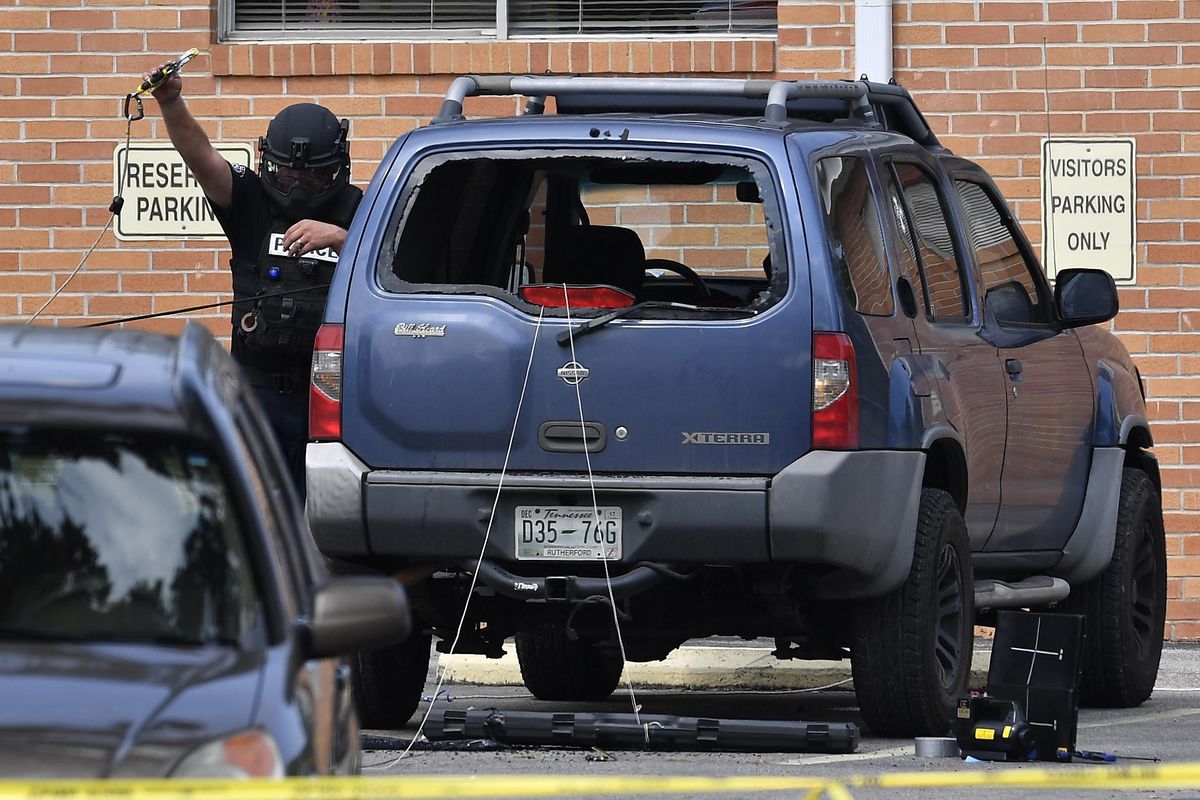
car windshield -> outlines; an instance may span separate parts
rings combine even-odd
[[[219,463],[208,448],[166,437],[75,431],[0,431],[0,635],[7,638],[156,642],[203,644],[243,642],[262,617],[251,562]]]

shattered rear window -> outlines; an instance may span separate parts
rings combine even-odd
[[[522,152],[445,154],[426,158],[414,172],[392,218],[378,267],[379,282],[386,291],[488,294],[525,308],[520,289],[530,285],[609,286],[631,295],[631,302],[665,301],[719,309],[762,309],[784,296],[787,272],[771,265],[784,263],[776,199],[767,167],[753,160],[622,152],[609,155]]]

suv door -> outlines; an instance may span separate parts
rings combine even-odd
[[[953,177],[983,294],[984,323],[981,336],[999,349],[1007,387],[1008,421],[1002,483],[1002,505],[995,530],[985,549],[992,551],[1061,549],[1078,521],[1089,473],[1094,399],[1091,380],[1078,339],[1072,330],[1058,330],[1054,321],[1053,298],[1029,246],[998,191],[983,177],[970,172]]]
[[[889,268],[885,215],[888,207],[869,157],[860,151],[843,151],[819,159],[814,163],[813,175],[821,199],[830,257],[836,284],[846,306],[857,313],[846,315],[847,331],[855,342],[859,376],[863,386],[875,385],[866,394],[884,395],[895,359],[906,359],[916,351],[913,318],[907,312],[911,307],[911,289],[908,293],[908,302],[895,300],[893,270]],[[861,424],[862,440],[893,443],[886,437],[894,430],[889,426],[888,409],[884,404],[863,404]],[[867,342],[874,348],[875,357],[868,357]]]
[[[945,377],[938,379],[938,401],[961,439],[968,470],[967,504],[964,515],[972,550],[981,550],[991,534],[1001,502],[1001,476],[1006,427],[1005,386],[995,347],[978,335],[981,324],[957,240],[948,221],[951,206],[936,165],[918,148],[885,158],[882,167],[890,212],[885,214],[893,227],[901,277],[916,295],[914,324],[921,355],[937,358],[945,367]]]

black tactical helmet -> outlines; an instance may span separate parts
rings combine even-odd
[[[348,182],[350,169],[349,145],[347,141],[348,119],[338,120],[327,108],[309,103],[293,104],[279,112],[269,124],[266,136],[259,139],[260,163],[259,176],[272,201],[289,217],[298,220],[315,214],[336,197]]]

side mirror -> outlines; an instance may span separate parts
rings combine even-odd
[[[1055,286],[1055,304],[1058,317],[1065,327],[1079,327],[1103,322],[1111,319],[1118,313],[1119,303],[1114,281],[1111,275],[1101,270],[1089,269],[1067,269],[1057,274]]]
[[[323,658],[344,655],[357,651],[384,647],[408,638],[412,624],[411,615],[403,588],[394,579],[374,576],[346,576],[332,578],[317,590],[314,597],[312,618],[306,624],[308,658]]]

